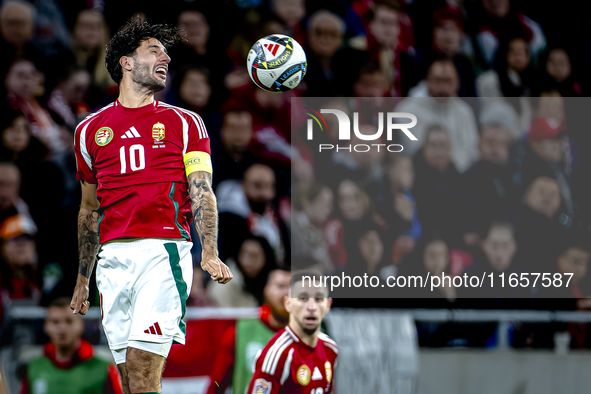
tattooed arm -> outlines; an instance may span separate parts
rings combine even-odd
[[[94,267],[95,257],[98,252],[99,247],[98,224],[98,219],[99,215],[97,210],[99,205],[96,194],[97,188],[97,184],[89,184],[83,181],[81,182],[82,192],[82,199],[78,219],[78,235],[79,267],[78,276],[74,293],[70,306],[74,313],[86,314],[89,304],[88,300],[89,290],[89,279]]]
[[[227,266],[219,260],[217,243],[218,235],[218,214],[216,198],[211,187],[212,177],[210,173],[202,171],[196,171],[189,174],[188,179],[192,211],[195,227],[199,236],[202,247],[202,258],[201,267],[211,275],[213,279],[221,283],[226,283],[230,281],[233,276]]]

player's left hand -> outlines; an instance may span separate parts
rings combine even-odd
[[[201,265],[202,269],[210,274],[212,279],[222,284],[228,283],[233,277],[233,276],[228,266],[223,263],[217,256],[213,256],[207,255],[203,252],[202,257]]]
[[[74,314],[78,314],[85,315],[87,312],[90,305],[89,300],[88,302],[89,288],[88,279],[79,274],[70,306]]]

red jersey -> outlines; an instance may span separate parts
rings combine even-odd
[[[100,218],[99,225],[100,243],[122,237],[159,238],[185,238],[190,241],[191,206],[183,157],[188,152],[200,151],[210,154],[210,142],[204,123],[198,115],[190,111],[156,101],[140,108],[126,108],[117,101],[84,118],[75,131],[75,150],[77,162],[77,179],[93,184],[98,184],[97,191]]]
[[[255,371],[248,389],[247,394],[275,394],[284,393],[307,394],[316,394],[331,393],[334,374],[334,367],[338,353],[336,342],[325,334],[319,332],[317,346],[313,348],[307,345],[288,327],[278,332],[268,343],[256,360]]]

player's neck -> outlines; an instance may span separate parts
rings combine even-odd
[[[145,88],[129,79],[124,78],[121,82],[119,92],[120,90],[118,100],[121,105],[128,108],[139,108],[154,102],[154,92]]]
[[[302,342],[313,348],[317,347],[319,328],[311,334],[306,333],[302,327],[296,322],[290,320],[289,327],[302,341]]]
[[[64,363],[69,363],[73,358],[75,354],[78,350],[80,346],[80,341],[77,341],[73,346],[69,346],[61,347],[56,346],[55,358],[57,362]]]

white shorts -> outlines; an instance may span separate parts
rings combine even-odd
[[[98,263],[96,275],[101,304],[102,324],[110,347],[116,360],[121,363],[122,350],[127,349],[129,341],[139,341],[165,345],[173,343],[185,344],[185,324],[183,320],[186,309],[186,302],[192,285],[193,267],[191,251],[192,242],[151,238],[126,242],[113,242],[102,245],[98,255]]]

